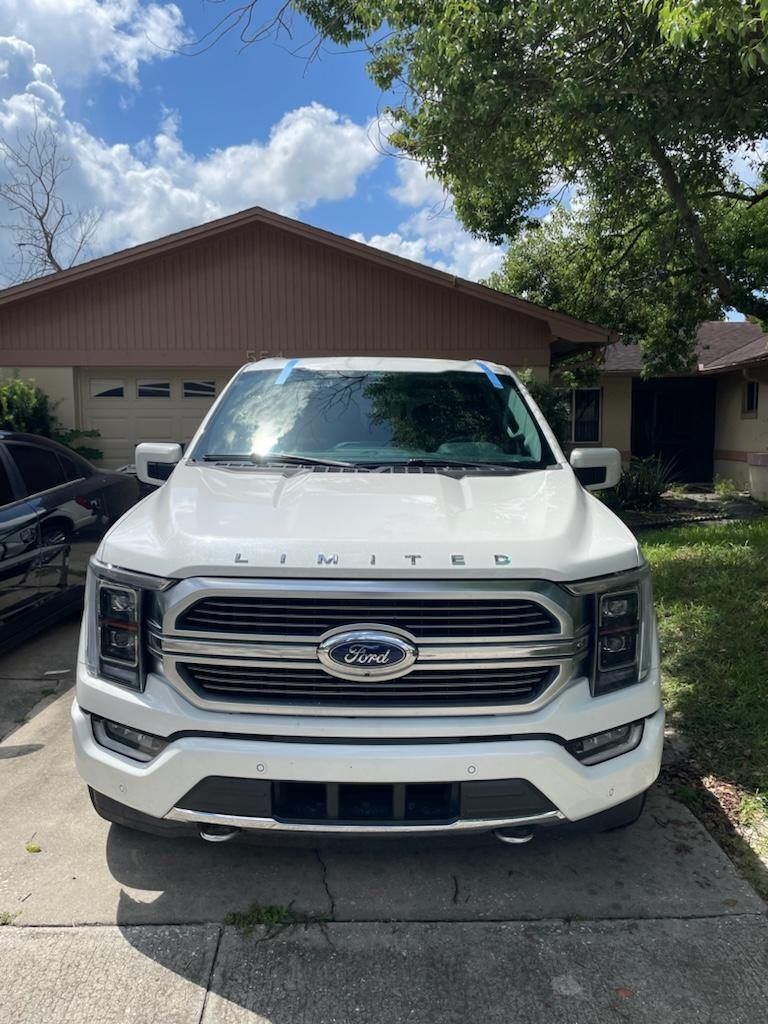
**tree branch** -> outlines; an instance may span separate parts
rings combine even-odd
[[[671,160],[659,141],[654,135],[649,140],[651,154],[660,176],[663,185],[674,205],[678,218],[692,245],[698,271],[707,283],[712,286],[725,305],[756,316],[762,320],[768,320],[768,301],[733,283],[714,262],[699,219],[689,201],[682,183]]]
[[[61,182],[73,162],[61,154],[57,138],[49,124],[41,128],[36,114],[32,128],[26,136],[18,135],[15,144],[0,138],[0,156],[5,162],[7,181],[0,183],[0,200],[12,216],[4,226],[15,239],[15,273],[6,275],[10,281],[17,282],[51,272],[59,272],[84,257],[101,217],[96,211],[75,212],[68,208],[60,193]]]

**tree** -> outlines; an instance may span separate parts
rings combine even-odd
[[[756,69],[759,62],[768,63],[768,2],[764,0],[646,0],[646,11],[657,14],[662,34],[672,45],[681,46],[706,42],[710,39],[719,37],[739,46],[742,63],[748,68]]]
[[[696,268],[679,252],[677,224],[673,215],[659,216],[652,231],[624,223],[617,225],[602,209],[597,201],[579,202],[574,210],[559,206],[552,215],[524,230],[510,245],[501,269],[487,282],[491,286],[580,318],[612,328],[626,340],[641,344],[645,373],[688,369],[692,343],[699,321],[720,318],[723,309],[714,292],[703,286]],[[736,237],[727,246],[737,253],[743,239]]]
[[[738,157],[765,136],[768,104],[768,66],[743,64],[738,46],[716,31],[703,42],[672,43],[661,31],[659,5],[605,0],[597,7],[589,0],[299,0],[294,5],[310,18],[321,34],[345,45],[361,40],[371,53],[369,70],[376,83],[394,97],[390,110],[395,127],[390,141],[424,164],[454,197],[456,211],[468,229],[495,242],[517,237],[559,196],[576,186],[599,213],[599,221],[640,254],[667,252],[665,264],[695,292],[695,302],[706,308],[712,295],[720,309],[730,307],[768,322],[768,278],[753,279],[735,272],[731,254],[722,250],[724,220],[748,221],[768,198],[768,185],[758,180],[740,180]],[[658,275],[647,264],[643,286],[649,291]],[[639,257],[627,264],[630,273],[644,273]],[[758,234],[754,243],[765,252],[765,234]],[[246,3],[237,10],[253,13],[257,3]],[[678,302],[684,300],[682,285],[673,292]],[[693,332],[685,325],[689,348]]]
[[[41,126],[36,116],[32,127],[26,135],[19,135],[14,143],[0,138],[0,156],[4,163],[4,173],[0,170],[0,198],[11,215],[11,220],[3,226],[13,237],[14,253],[7,278],[14,283],[65,269],[83,258],[100,220],[100,213],[94,209],[83,211],[71,209],[63,199],[61,191],[62,180],[71,166],[72,160],[61,153],[56,135],[49,125]]]

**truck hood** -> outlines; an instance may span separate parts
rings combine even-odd
[[[581,487],[568,466],[516,475],[454,477],[435,473],[354,473],[284,472],[179,464],[167,483],[128,512],[105,537],[97,555],[102,561],[131,570],[167,577],[209,576],[442,577],[506,577],[572,580],[634,568],[641,562],[634,536],[605,506]]]

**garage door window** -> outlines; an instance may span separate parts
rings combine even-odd
[[[214,398],[216,393],[216,386],[215,381],[193,380],[193,381],[183,381],[183,398]]]
[[[54,451],[23,444],[8,444],[9,451],[20,473],[29,494],[35,494],[63,484],[65,480],[64,472]]]
[[[123,381],[109,380],[90,380],[90,398],[123,398],[125,394],[125,389]]]
[[[171,386],[169,381],[141,380],[137,382],[137,398],[149,398],[170,399]]]

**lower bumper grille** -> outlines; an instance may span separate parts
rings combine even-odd
[[[535,699],[552,681],[557,670],[551,666],[535,667],[494,667],[489,669],[453,670],[414,670],[406,676],[394,680],[377,682],[365,680],[354,682],[337,678],[319,669],[290,669],[218,664],[187,664],[179,666],[182,676],[202,696],[219,699],[233,698],[273,703],[298,701],[323,705],[343,704],[368,705],[403,703],[435,706],[465,704],[471,705],[527,703]]]
[[[200,782],[181,799],[177,806],[192,811],[246,818],[273,818],[278,821],[319,825],[362,824],[392,825],[447,824],[459,820],[493,820],[541,815],[556,811],[554,805],[535,787],[525,780],[515,779],[453,783],[344,784],[265,781],[239,778],[209,777]]]

